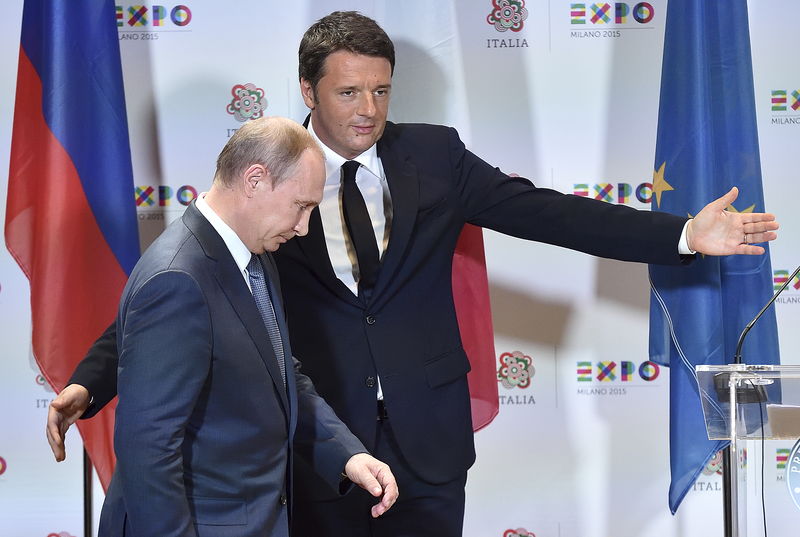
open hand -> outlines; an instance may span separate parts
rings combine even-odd
[[[699,253],[718,256],[735,254],[760,255],[766,252],[764,248],[755,244],[774,240],[778,236],[775,232],[779,227],[774,215],[767,213],[739,213],[725,210],[738,197],[738,187],[733,187],[729,192],[705,206],[688,224],[687,233],[687,242],[690,249]]]

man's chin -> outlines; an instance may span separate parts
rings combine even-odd
[[[265,251],[274,252],[278,250],[281,245],[289,240],[281,236],[274,238],[269,244],[265,244]]]

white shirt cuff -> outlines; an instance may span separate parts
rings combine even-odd
[[[688,247],[687,234],[688,225],[691,220],[687,220],[683,228],[679,241],[678,247],[678,251],[680,255],[693,255],[697,252],[692,250]]]

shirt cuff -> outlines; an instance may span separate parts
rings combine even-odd
[[[696,254],[696,251],[691,250],[688,245],[687,236],[688,223],[692,220],[690,219],[686,221],[681,234],[678,245],[678,253],[681,255],[692,255]]]

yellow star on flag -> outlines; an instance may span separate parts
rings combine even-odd
[[[653,193],[655,194],[657,207],[660,207],[661,198],[661,194],[666,191],[675,190],[666,180],[664,176],[665,166],[666,162],[664,162],[657,171],[654,171],[653,178]]]
[[[731,204],[730,206],[725,209],[731,211],[729,212],[738,213],[750,213],[754,212],[755,204],[752,205],[741,211],[736,210],[734,206]]]

